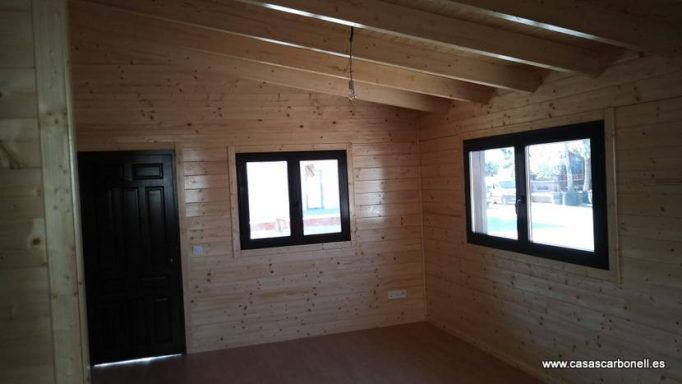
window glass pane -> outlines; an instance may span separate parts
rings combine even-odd
[[[516,195],[515,176],[514,147],[509,147],[480,151],[470,151],[470,170],[472,226],[474,232],[512,239],[518,239],[517,218],[515,207]]]
[[[341,233],[341,223],[338,166],[338,160],[313,160],[313,161],[300,161],[302,210],[303,214],[303,229],[304,235],[335,233]]]
[[[529,233],[531,242],[591,251],[594,251],[591,166],[591,148],[589,139],[533,145],[527,147],[528,179],[528,190],[530,195],[529,214]]]
[[[290,222],[287,165],[287,161],[271,161],[269,162],[247,162],[246,167],[248,184],[250,239],[257,239],[290,236]]]

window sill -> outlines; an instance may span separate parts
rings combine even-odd
[[[621,282],[618,266],[615,255],[617,255],[617,249],[612,248],[610,251],[610,261],[616,265],[608,270],[595,268],[588,266],[580,265],[567,262],[534,256],[526,254],[479,245],[465,242],[464,245],[470,254],[474,254],[483,258],[486,262],[494,266],[512,263],[524,264],[522,269],[528,269],[528,274],[543,279],[543,275],[548,272],[553,273],[559,272],[581,278],[588,278],[618,284]]]
[[[310,252],[317,252],[340,249],[352,248],[354,245],[352,240],[350,241],[334,242],[287,246],[263,248],[259,249],[255,249],[235,250],[235,257],[258,257],[275,255]]]

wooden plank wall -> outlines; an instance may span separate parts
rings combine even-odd
[[[0,383],[54,383],[54,369],[50,315],[49,288],[45,233],[45,214],[44,210],[36,86],[36,74],[34,60],[33,27],[30,1],[0,2],[0,309]]]
[[[52,0],[0,0],[0,309],[0,383],[66,383],[87,381],[87,355],[82,351],[80,298],[77,256],[77,239],[74,230],[74,202],[72,182],[70,109],[68,103],[68,89],[65,2]]]
[[[420,134],[428,320],[549,381],[567,382],[624,383],[682,382],[681,325],[682,309],[682,61],[645,57],[624,59],[597,78],[559,74],[553,75],[533,94],[510,93],[495,97],[488,106],[457,106],[445,115],[424,117]],[[603,118],[610,106],[615,108],[617,190],[622,282],[591,278],[561,263],[466,244],[462,151],[462,138],[523,130]],[[619,359],[664,359],[670,368],[662,370],[541,370],[540,361],[546,359]]]
[[[59,384],[88,382],[89,370],[89,360],[86,329],[85,298],[83,287],[83,267],[81,250],[79,205],[76,157],[74,141],[73,113],[71,108],[68,30],[66,0],[32,0],[32,6],[35,53],[36,87],[46,234],[46,240],[54,363],[55,367],[55,382]]]
[[[421,223],[420,175],[418,141],[418,114],[388,107],[235,79],[196,63],[189,56],[181,64],[167,57],[153,55],[132,45],[121,46],[112,41],[88,42],[76,20],[71,27],[74,101],[78,150],[174,148],[180,161],[178,175],[182,180],[180,214],[185,274],[188,350],[195,352],[424,320],[425,310]],[[258,255],[236,255],[232,248],[232,225],[229,184],[228,146],[333,144],[350,145],[356,221],[352,245],[343,247],[308,246],[278,249],[275,253]],[[406,288],[409,296],[406,300],[387,301],[387,289]],[[201,246],[204,254],[194,255],[194,246]]]

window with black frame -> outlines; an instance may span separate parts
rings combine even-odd
[[[237,153],[236,155],[240,233],[241,249],[248,249],[342,241],[350,241],[350,215],[349,211],[346,151],[309,151],[299,152]]]
[[[501,249],[603,269],[609,269],[607,222],[605,149],[603,120],[587,123],[467,140],[463,142],[465,169],[465,186],[468,242]]]

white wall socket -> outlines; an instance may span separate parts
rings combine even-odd
[[[407,290],[405,289],[400,289],[396,290],[388,290],[387,295],[388,299],[393,300],[398,299],[402,299],[407,297]]]

